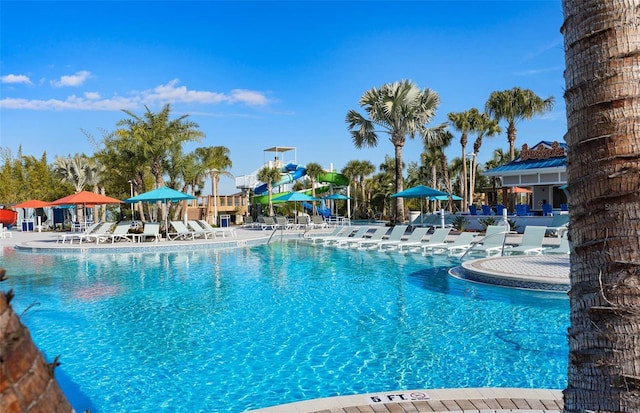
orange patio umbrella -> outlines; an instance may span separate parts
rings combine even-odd
[[[45,207],[49,205],[49,203],[44,201],[32,199],[32,200],[25,201],[21,203],[14,205],[13,208],[19,208],[26,209],[30,208],[34,209],[41,208]]]
[[[75,205],[94,206],[115,203],[124,203],[121,200],[88,191],[81,191],[48,203],[47,206]]]

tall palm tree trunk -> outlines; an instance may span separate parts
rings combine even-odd
[[[403,190],[403,181],[402,154],[403,144],[395,144],[395,189],[397,193]],[[400,197],[395,197],[396,203],[395,222],[399,223],[403,223],[405,221],[404,208],[404,200]]]
[[[0,402],[3,412],[22,413],[40,412],[63,413],[71,413],[73,410],[58,385],[54,375],[54,370],[57,365],[57,361],[47,364],[42,354],[35,346],[28,330],[20,321],[10,305],[11,293],[0,292],[0,348]],[[5,280],[5,270],[0,267],[0,282]]]
[[[640,412],[640,217],[640,131],[637,121],[640,117],[640,31],[640,1],[633,0],[563,0],[564,22],[562,30],[564,37],[566,65],[565,76],[566,88],[568,163],[567,169],[570,198],[571,275],[568,386],[564,392],[566,412]]]

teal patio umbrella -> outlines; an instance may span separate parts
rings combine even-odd
[[[160,202],[165,205],[169,202],[178,202],[180,201],[197,199],[197,197],[173,189],[165,186],[138,195],[124,200],[125,203],[147,202],[151,203],[156,202]],[[165,227],[168,231],[168,218],[165,212]]]
[[[407,198],[417,198],[421,199],[421,212],[420,216],[423,221],[423,215],[422,211],[423,207],[422,202],[423,199],[430,199],[436,196],[449,196],[446,192],[440,191],[436,189],[422,185],[419,185],[414,187],[410,188],[391,195],[392,198],[398,198],[396,197]]]

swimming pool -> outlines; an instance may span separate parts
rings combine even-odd
[[[49,360],[59,354],[62,365],[55,372],[76,411],[90,409],[94,413],[131,412],[237,412],[318,397],[407,389],[460,387],[528,387],[561,389],[565,387],[568,352],[566,338],[569,304],[565,294],[521,291],[469,283],[446,275],[452,264],[446,256],[428,257],[315,247],[298,240],[246,248],[153,253],[82,254],[34,254],[5,249],[0,261],[10,278],[1,289],[15,288],[14,307],[30,330],[36,343]]]

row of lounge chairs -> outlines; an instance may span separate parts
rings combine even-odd
[[[349,226],[335,228],[333,232],[327,235],[311,237],[311,242],[315,244],[343,248],[374,249],[381,251],[397,251],[401,253],[420,251],[424,254],[445,253],[451,255],[460,255],[464,253],[480,253],[486,255],[501,253],[506,255],[551,253],[556,254],[569,254],[569,247],[566,235],[561,238],[560,246],[556,248],[544,248],[543,244],[547,226],[526,226],[520,245],[505,245],[507,233],[506,228],[501,226],[488,226],[484,236],[479,236],[475,233],[469,232],[463,232],[456,236],[453,242],[447,241],[452,228],[437,228],[429,235],[430,228],[424,227],[417,227],[407,234],[410,227],[406,225],[397,225],[389,232],[388,227]]]
[[[58,243],[65,243],[68,241],[71,245],[76,240],[80,245],[84,242],[106,243],[108,242],[113,243],[122,241],[129,242],[142,242],[150,239],[156,242],[160,241],[161,237],[159,223],[145,223],[142,233],[135,232],[129,233],[132,226],[131,221],[124,221],[116,224],[112,222],[96,223],[89,226],[84,232],[78,233],[65,233],[60,235],[57,240]],[[186,225],[181,221],[170,221],[171,229],[167,234],[168,240],[185,240],[189,239],[193,240],[197,238],[214,239],[221,235],[223,238],[236,235],[235,229],[230,227],[218,228],[213,227],[203,220],[187,221]]]
[[[289,230],[310,229],[327,228],[328,225],[321,216],[312,216],[310,217],[301,215],[296,217],[294,221],[290,222],[287,218],[282,216],[268,217],[259,217],[257,221],[254,221],[252,217],[249,216],[245,218],[244,228],[249,228],[265,230]]]

